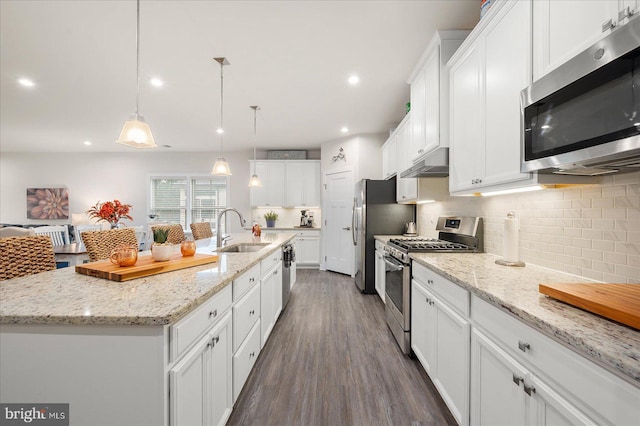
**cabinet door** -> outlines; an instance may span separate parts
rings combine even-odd
[[[260,317],[260,286],[255,285],[246,295],[233,306],[233,351],[235,352],[242,343],[254,325]]]
[[[425,105],[424,146],[420,148],[423,151],[417,153],[420,155],[428,153],[440,145],[440,50],[440,46],[437,46],[432,52],[425,65],[425,90],[426,94]]]
[[[303,166],[303,202],[302,206],[318,207],[321,205],[320,194],[320,163],[316,161],[310,161]]]
[[[617,20],[619,4],[618,0],[602,0],[577,2],[573,0],[534,0],[533,5],[533,14],[534,80],[538,79],[565,62],[597,41],[605,35],[602,31],[602,24],[609,19]]]
[[[486,336],[474,328],[471,339],[471,387],[470,391],[471,409],[471,424],[478,425],[526,425],[528,420],[528,407],[527,394],[523,391],[524,381],[527,377],[527,370],[509,356]]]
[[[435,382],[444,400],[447,404],[458,424],[465,425],[469,423],[469,364],[470,342],[470,323],[461,316],[456,313],[439,299],[435,297],[435,304],[437,309],[436,328],[436,341],[435,345],[437,370]]]
[[[296,239],[297,243],[296,260],[300,265],[318,265],[320,260],[320,241],[319,237],[306,237],[297,237]]]
[[[251,371],[260,352],[261,344],[261,336],[260,321],[258,321],[250,331],[249,334],[242,344],[233,356],[233,397],[235,403]]]
[[[411,156],[409,152],[411,139],[411,117],[406,117],[396,131],[397,133],[397,145],[396,150],[397,154],[398,174],[400,174],[412,165],[411,160]],[[396,198],[399,203],[414,201],[417,199],[417,178],[397,178],[397,191]]]
[[[286,163],[285,168],[286,182],[285,201],[284,205],[287,207],[302,206],[304,205],[304,200],[303,196],[305,184],[304,185],[305,171],[305,165],[299,162],[293,163]]]
[[[280,262],[272,273],[272,287],[273,315],[273,324],[275,325],[282,311],[282,265]]]
[[[260,324],[261,330],[261,348],[264,346],[270,334],[274,324],[274,318],[275,314],[273,296],[273,269],[263,276],[260,283],[261,301],[261,320]]]
[[[259,206],[264,206],[268,205],[268,170],[267,163],[256,161],[255,164],[255,173],[260,177],[263,187],[250,187],[250,203],[252,207]],[[250,174],[253,175],[254,166],[254,162],[250,162]]]
[[[435,363],[436,357],[435,347],[436,341],[436,310],[434,296],[420,285],[416,280],[412,280],[411,297],[411,346],[417,358],[431,378],[435,380],[436,374],[436,367]]]
[[[530,36],[531,8],[530,1],[521,0],[505,6],[486,30],[485,43],[485,71],[484,75],[485,87],[485,172],[478,187],[482,187],[528,179],[530,173],[520,173],[521,154],[520,143],[520,91],[531,83],[531,41]]]
[[[207,335],[198,342],[195,347],[184,356],[169,372],[170,388],[170,403],[171,425],[175,426],[182,425],[205,425],[207,416],[206,395],[206,380],[205,373],[208,368],[207,357],[211,338]]]
[[[530,420],[529,424],[543,426],[570,426],[575,425],[594,426],[597,424],[578,410],[559,394],[554,391],[548,386],[535,376],[531,376],[527,381],[527,386],[529,387],[533,404],[530,414]]]
[[[425,128],[426,110],[426,80],[425,82],[426,73],[422,69],[411,84],[410,92],[411,106],[411,140],[409,144],[408,154],[408,158],[412,160],[424,153],[424,148],[426,144]]]
[[[283,162],[272,162],[268,164],[267,188],[268,190],[268,200],[267,205],[276,206],[283,206],[285,202],[284,196],[285,180],[285,166]]]
[[[226,422],[231,412],[233,405],[232,382],[232,326],[231,315],[229,312],[213,329],[209,335],[211,344],[208,359],[208,378],[207,405],[209,405],[209,424],[223,426]],[[177,424],[191,424],[187,422],[180,422]]]
[[[453,66],[450,71],[450,173],[449,180],[451,192],[472,188],[474,180],[484,174],[484,127],[482,75],[481,39],[476,42],[469,46],[464,54]]]

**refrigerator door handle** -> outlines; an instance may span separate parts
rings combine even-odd
[[[356,210],[356,199],[354,196],[352,211],[352,224],[351,229],[353,245],[357,245],[357,237]]]

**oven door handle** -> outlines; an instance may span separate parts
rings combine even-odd
[[[404,269],[405,265],[401,263],[389,256],[385,255],[383,259],[386,265],[389,266],[391,271],[400,271]]]

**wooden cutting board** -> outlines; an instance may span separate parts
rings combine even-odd
[[[121,267],[112,263],[107,260],[88,263],[76,266],[76,272],[91,276],[120,282],[182,269],[217,262],[219,257],[215,255],[202,254],[196,253],[194,256],[184,257],[179,253],[175,253],[168,261],[160,262],[154,261],[151,255],[139,256],[135,265],[128,267]]]
[[[539,285],[539,292],[569,304],[640,330],[640,284],[606,284],[584,283],[548,283]]]

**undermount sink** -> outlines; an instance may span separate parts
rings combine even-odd
[[[245,244],[241,243],[239,244],[233,245],[225,247],[222,247],[217,250],[219,252],[235,252],[240,253],[251,252],[255,252],[260,250],[270,244],[267,243],[253,243]]]

